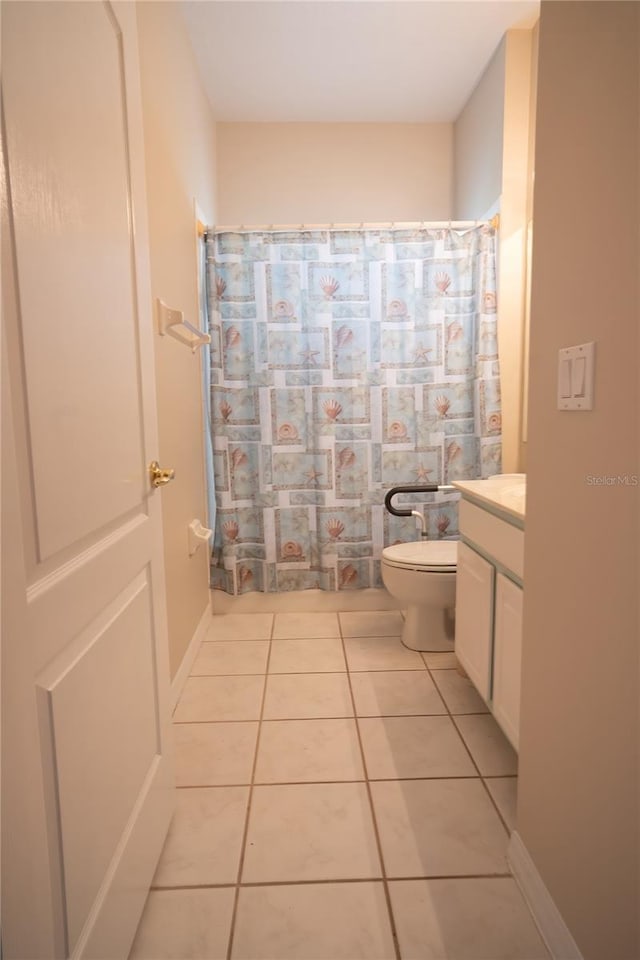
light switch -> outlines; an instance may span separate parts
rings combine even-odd
[[[586,361],[584,357],[578,356],[573,360],[572,365],[571,388],[571,396],[578,398],[583,398],[585,394]]]
[[[559,410],[585,411],[593,409],[594,368],[595,362],[595,342],[590,342],[585,344],[567,348],[563,348],[559,351],[557,405]]]

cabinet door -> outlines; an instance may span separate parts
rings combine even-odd
[[[496,585],[496,604],[493,679],[493,714],[514,747],[518,749],[520,708],[523,590],[502,574],[498,574]]]
[[[491,634],[492,624],[494,566],[461,541],[458,551],[456,588],[456,608],[455,649],[456,655],[480,694],[487,702],[490,697],[492,642]]]

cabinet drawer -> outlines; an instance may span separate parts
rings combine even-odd
[[[459,526],[461,535],[474,543],[496,561],[522,580],[524,575],[524,531],[518,528],[463,499],[459,505]]]

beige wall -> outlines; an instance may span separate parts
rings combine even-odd
[[[152,295],[181,310],[189,322],[198,323],[198,301],[194,199],[209,222],[215,221],[215,127],[211,110],[198,77],[184,23],[177,8],[171,3],[146,2],[138,4],[138,16],[149,218]],[[206,523],[202,430],[201,356],[169,336],[155,338],[161,466],[175,468],[177,478],[158,495],[162,496],[171,674],[175,675],[202,614],[209,604],[207,552],[201,548],[191,559],[187,552],[187,524],[196,517]]]
[[[530,379],[523,671],[518,832],[586,960],[630,960],[639,956],[638,929],[638,487],[589,485],[587,476],[638,475],[638,227],[639,5],[625,2],[543,2],[540,22]],[[596,340],[595,410],[570,414],[556,410],[557,349]]]
[[[503,39],[454,125],[454,164],[455,172],[454,195],[454,215],[456,219],[478,219],[484,216],[499,199],[502,191],[502,164],[506,43]]]
[[[452,164],[453,124],[359,123],[218,123],[218,163],[219,223],[229,225],[239,224],[356,222],[432,220],[450,219],[452,215]]]

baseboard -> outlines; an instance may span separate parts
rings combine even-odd
[[[171,709],[174,710],[181,694],[187,678],[190,674],[191,669],[201,643],[211,623],[212,617],[211,605],[207,605],[192,637],[179,668],[171,684]]]
[[[507,856],[514,878],[518,884],[553,960],[583,960],[582,955],[540,875],[518,832],[514,831],[511,835]]]

